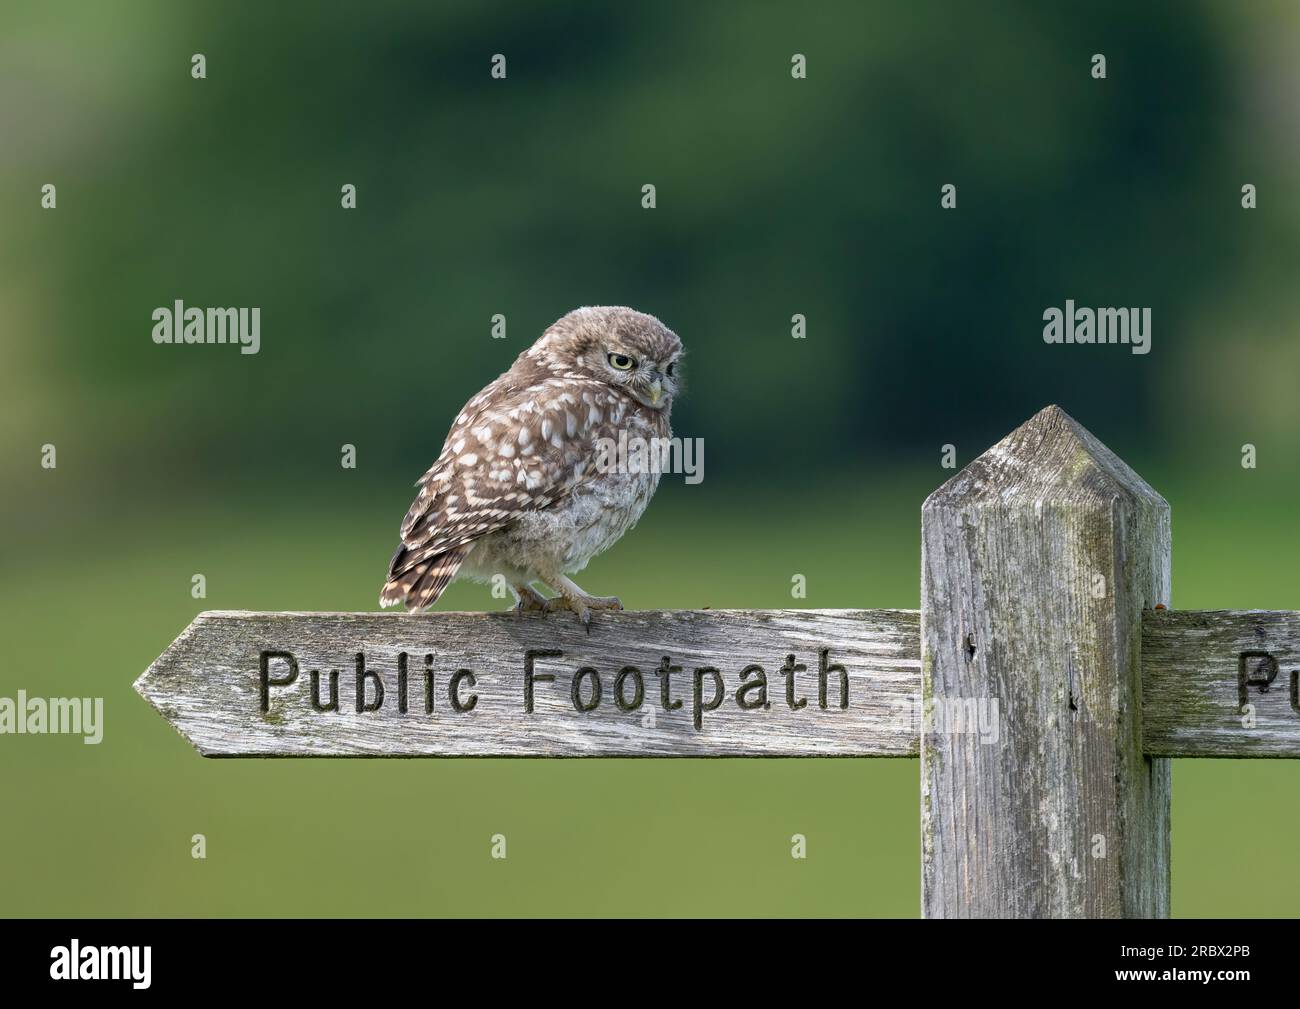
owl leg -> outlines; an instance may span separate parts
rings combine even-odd
[[[589,630],[592,610],[623,610],[622,604],[617,597],[601,597],[588,595],[575,583],[563,575],[558,575],[543,579],[559,593],[557,597],[546,601],[548,611],[562,608],[566,608],[577,614],[583,625]]]
[[[513,609],[518,612],[547,612],[549,600],[526,583],[518,585],[512,585],[511,588],[516,598],[516,602]]]

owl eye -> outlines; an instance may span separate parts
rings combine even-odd
[[[673,362],[668,364],[665,373],[668,377],[672,377],[674,374],[675,362]]]
[[[630,370],[635,367],[636,362],[632,357],[625,355],[611,352],[608,356],[608,360],[611,366],[617,370],[626,371]]]

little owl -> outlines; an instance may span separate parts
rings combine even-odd
[[[677,384],[676,368],[682,349],[679,338],[654,317],[623,307],[584,307],[566,314],[516,359],[511,368],[473,397],[458,414],[436,461],[418,483],[420,491],[401,525],[401,538],[380,597],[381,605],[422,609],[433,604],[458,574],[485,581],[504,575],[521,610],[571,609],[587,625],[592,609],[621,609],[618,598],[589,596],[566,575],[583,570],[590,559],[615,543],[639,518],[657,487],[660,467],[636,466],[645,472],[625,472],[597,448],[603,439],[640,438],[652,446],[671,436],[669,418]],[[549,600],[531,586],[542,581],[559,595]]]

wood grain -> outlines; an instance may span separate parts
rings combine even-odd
[[[1144,744],[1148,753],[1200,757],[1300,757],[1300,613],[1289,611],[1159,611],[1146,615],[1143,628],[1144,708]]]
[[[917,749],[918,613],[898,610],[718,610],[597,613],[588,635],[569,614],[461,613],[273,613],[209,612],[201,614],[136,683],[136,688],[202,753],[209,756],[915,756]],[[262,710],[261,653],[291,652],[299,668],[294,682],[267,687],[267,710]],[[760,665],[768,678],[767,707],[743,711],[736,699],[743,669]],[[384,701],[375,711],[356,711],[356,653],[383,683]],[[584,666],[599,671],[602,699],[592,712],[578,710],[571,690],[574,674]],[[614,691],[616,676],[628,665],[640,669],[644,694],[637,710],[620,711]],[[535,672],[556,678],[534,684],[534,711],[525,711],[525,653],[541,649],[564,654],[535,660]],[[321,712],[312,707],[311,670],[318,670],[319,701],[329,703],[330,670],[338,670],[339,711]],[[460,679],[462,704],[477,695],[472,711],[455,712],[448,691],[450,678],[463,668],[474,676]],[[662,707],[660,666],[665,655],[679,670],[668,675],[673,711]],[[802,669],[793,673],[797,711],[788,707],[784,667],[790,654]],[[398,655],[407,652],[407,713],[399,711]],[[276,657],[267,661],[267,681],[289,680],[289,660]],[[424,655],[433,655],[433,712],[426,713]],[[596,684],[591,672],[582,674],[577,704],[590,704]],[[826,707],[820,705],[819,674],[824,652],[828,669]],[[622,683],[625,707],[635,700],[636,677],[629,672]],[[849,689],[848,707],[841,710],[841,679],[834,665],[844,665]],[[708,711],[720,681],[726,697]],[[375,701],[374,682],[365,680],[366,702]],[[747,704],[761,699],[756,687],[743,696]],[[743,680],[757,683],[753,669]]]
[[[411,707],[422,701],[423,650],[455,643],[461,666],[438,660],[440,693],[454,668],[487,666],[502,672],[508,695],[523,698],[519,617],[505,614],[287,614],[211,612],[202,614],[136,685],[148,700],[209,755],[469,755],[482,749],[462,749],[481,722],[427,750],[428,739],[404,740],[405,726],[378,717],[393,738],[376,746],[369,714],[352,725],[344,704],[336,725],[302,727],[329,733],[324,750],[298,733],[280,731],[274,711],[267,720],[252,706],[231,703],[260,682],[250,642],[296,646],[301,653],[299,692],[309,689],[309,670],[327,662],[340,671],[340,698],[352,700],[358,641],[391,660],[405,647],[415,658],[409,665]],[[1293,703],[1292,684],[1300,665],[1300,613],[1289,611],[1160,611],[1143,613],[1143,744],[1146,755],[1169,757],[1300,757],[1300,712]],[[686,753],[667,752],[664,739],[635,755],[807,755],[918,756],[921,693],[919,611],[779,611],[785,628],[812,621],[834,647],[858,641],[861,668],[850,665],[851,705],[846,717],[827,728],[844,738],[829,744],[820,730],[801,752],[798,738],[765,739],[765,722],[734,726],[716,751],[703,740]],[[578,641],[573,655],[602,670],[607,692],[625,654],[651,655],[692,623],[689,612],[617,614],[594,641],[570,627],[537,625],[535,642]],[[736,642],[761,641],[778,611],[705,611],[694,633],[715,639],[680,652],[675,661],[685,669],[679,684],[692,686],[685,662],[715,654],[729,691],[735,688],[735,655],[720,654]],[[598,755],[621,751],[590,747],[567,731],[559,736],[574,752],[531,748],[525,738],[498,752],[533,755]],[[600,728],[608,712],[586,717],[563,705],[552,711],[552,697],[537,702],[554,717],[583,718]],[[1247,688],[1255,724],[1239,714],[1241,655],[1247,655]],[[766,663],[774,697],[784,697],[778,661]],[[1277,668],[1267,691],[1254,681],[1273,668],[1258,652],[1274,656]],[[377,667],[395,690],[395,666]],[[490,632],[497,621],[508,621],[508,633]],[[646,669],[646,689],[658,688],[658,680]],[[527,628],[546,618],[530,615],[521,618]],[[803,729],[782,725],[781,734]],[[711,732],[716,716],[706,714]],[[321,692],[328,694],[327,670]]]
[[[965,468],[925,501],[922,522],[922,912],[928,917],[1165,917],[1169,911],[1169,761],[1142,754],[1141,611],[1170,601],[1170,511],[1165,501],[1101,443],[1058,408],[1048,407]],[[972,700],[996,712],[997,738],[951,728],[935,717]]]

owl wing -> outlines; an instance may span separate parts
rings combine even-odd
[[[617,393],[598,383],[573,376],[543,378],[533,383],[513,382],[508,372],[472,399],[458,416],[436,461],[419,482],[420,491],[401,525],[401,543],[394,554],[380,600],[384,607],[404,602],[409,610],[432,606],[454,577],[475,540],[506,527],[524,513],[550,508],[595,475],[595,437],[604,419],[619,421],[625,404]]]

